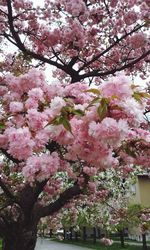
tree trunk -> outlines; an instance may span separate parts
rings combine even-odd
[[[143,250],[147,250],[148,249],[147,246],[146,238],[146,234],[142,234],[142,240],[143,246]]]
[[[69,239],[72,241],[73,234],[72,227],[70,227],[70,230]]]
[[[124,230],[120,230],[120,237],[121,247],[124,248],[125,247],[124,236]]]
[[[86,233],[86,227],[84,225],[83,230],[83,241],[86,241],[87,236]]]
[[[78,241],[78,233],[79,232],[75,231],[75,241]]]
[[[34,250],[35,248],[37,237],[37,229],[27,230],[22,229],[22,230],[18,228],[18,230],[16,229],[17,230],[12,229],[12,231],[10,230],[8,230],[8,234],[4,236],[3,240],[2,249],[3,250]]]
[[[52,238],[53,234],[53,230],[51,228],[49,234],[50,238]]]
[[[98,235],[99,240],[101,237],[101,232],[100,228],[97,229]]]
[[[63,231],[63,235],[65,241],[66,239],[66,229],[64,227]]]
[[[93,243],[96,244],[96,229],[97,228],[93,227]]]

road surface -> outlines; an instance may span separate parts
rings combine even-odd
[[[51,241],[48,239],[43,239],[41,238],[37,240],[37,244],[35,250],[90,250],[89,248],[81,247],[68,244],[60,243],[62,242],[58,243],[60,242]]]

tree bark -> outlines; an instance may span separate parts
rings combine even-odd
[[[142,238],[143,250],[147,250],[148,249],[147,246],[146,238],[146,234],[142,234]]]
[[[70,231],[69,238],[72,242],[73,231],[71,226],[70,229],[69,228]]]
[[[53,234],[53,230],[51,228],[49,234],[50,238],[52,238]]]
[[[18,229],[16,226],[15,228],[11,227],[8,230],[8,231],[7,235],[4,235],[3,240],[2,246],[2,250],[34,250],[35,248],[37,237],[37,227],[25,228],[18,226]]]
[[[101,237],[101,232],[100,228],[97,229],[98,235],[99,240]]]
[[[64,227],[63,231],[63,235],[65,241],[66,239],[66,229]]]
[[[75,231],[75,241],[78,241],[78,233],[79,232]]]
[[[96,244],[96,229],[97,228],[93,227],[93,243]]]
[[[84,225],[83,230],[83,241],[86,241],[87,237],[86,232],[86,227]]]
[[[120,237],[121,247],[124,248],[125,247],[124,236],[124,230],[120,230]]]

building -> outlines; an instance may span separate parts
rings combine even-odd
[[[133,197],[132,198],[131,203],[136,204],[141,204],[142,206],[150,208],[150,177],[146,174],[142,174],[144,175],[139,175],[137,176],[137,180],[136,184],[132,186]],[[142,241],[142,236],[140,230],[140,228],[133,228],[130,230],[129,228],[129,238],[134,240],[141,241]],[[148,234],[147,232],[146,239],[149,240],[150,240],[150,231]]]
[[[137,177],[137,181],[135,185],[133,186],[132,187],[134,195],[133,196],[133,201],[134,203],[138,203],[146,207],[150,207],[150,178],[149,176],[145,174],[146,175],[138,175]]]

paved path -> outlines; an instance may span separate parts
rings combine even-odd
[[[51,241],[48,239],[44,239],[40,238],[40,240],[39,238],[37,242],[36,249],[34,250],[91,250],[88,248],[83,248],[81,247],[68,244],[60,243],[62,242],[58,243],[60,242]]]

